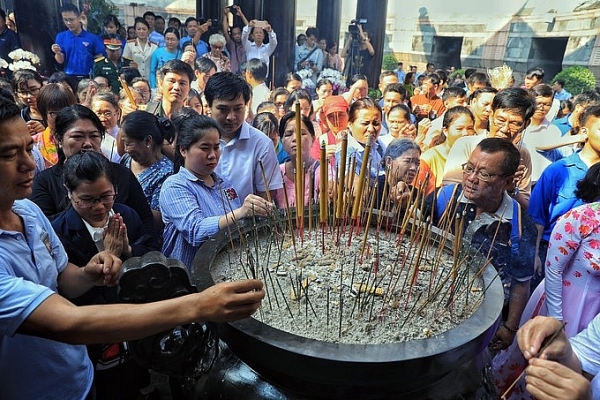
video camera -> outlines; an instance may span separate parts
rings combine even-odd
[[[360,34],[359,25],[367,24],[367,19],[356,19],[351,21],[350,25],[348,26],[348,30],[351,35],[353,39],[358,40],[359,38],[359,32]]]
[[[201,25],[210,21],[211,25],[208,30],[206,34],[210,36],[211,35],[219,32],[220,27],[220,23],[218,19],[209,19],[199,18],[198,20],[198,24]]]
[[[237,5],[233,5],[226,7],[229,11],[231,13],[235,15],[237,12],[239,8]]]

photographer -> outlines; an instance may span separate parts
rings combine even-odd
[[[368,32],[362,30],[362,24],[367,22],[366,18],[358,20],[353,20],[348,28],[349,36],[344,47],[340,53],[340,56],[345,59],[344,74],[348,77],[358,74],[363,74],[369,71],[371,60],[375,54],[375,50],[371,43]]]
[[[229,27],[228,18],[228,14],[230,13],[234,16],[238,16],[244,24],[244,26],[250,24],[239,6],[233,5],[224,9],[224,16],[222,22],[223,33],[226,40],[226,47],[230,57],[231,71],[237,74],[241,73],[240,69],[242,64],[246,62],[246,51],[241,39],[242,35],[242,28],[238,26]]]
[[[303,45],[296,47],[295,54],[295,72],[304,69],[312,69],[312,74],[311,79],[316,83],[317,78],[323,67],[323,53],[320,47],[316,43],[319,36],[319,29],[311,27],[306,30],[306,40]]]
[[[270,57],[275,50],[277,43],[277,39],[276,35],[268,21],[264,21],[253,19],[243,28],[241,40],[246,52],[246,59],[249,60],[253,58],[257,58],[261,60],[266,64],[268,69],[270,62]],[[249,36],[252,42],[249,41]]]

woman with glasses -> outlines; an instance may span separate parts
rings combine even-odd
[[[165,31],[165,47],[161,47],[153,52],[150,65],[150,74],[149,78],[151,87],[154,90],[157,86],[157,73],[167,61],[180,58],[182,53],[179,48],[180,34],[178,30],[174,28],[167,28]]]
[[[288,90],[283,87],[279,87],[271,92],[269,99],[271,101],[274,103],[277,109],[277,113],[274,113],[278,120],[282,118],[285,114],[287,97],[288,98],[290,94]]]
[[[35,175],[31,198],[51,220],[68,207],[70,202],[67,195],[67,190],[62,181],[65,160],[82,151],[93,151],[101,153],[101,145],[104,134],[104,127],[95,113],[91,110],[83,106],[76,104],[62,109],[56,116],[55,125],[55,136],[58,145],[62,151],[62,155],[57,164]],[[124,204],[136,211],[142,220],[146,232],[154,232],[153,217],[141,187],[133,173],[126,167],[113,163],[115,171],[116,202]]]
[[[231,66],[230,61],[227,56],[222,52],[226,44],[226,40],[224,36],[220,34],[212,34],[209,39],[210,51],[201,56],[204,57],[209,58],[216,64],[217,68],[217,72],[231,72]]]
[[[39,111],[37,105],[37,98],[43,85],[43,81],[40,75],[35,71],[27,69],[22,69],[15,72],[12,79],[13,92],[16,93],[18,101],[25,106],[21,111],[21,116],[27,124],[29,131],[32,136],[43,132],[46,127],[43,116]]]
[[[90,107],[100,120],[104,128],[105,132],[101,147],[101,152],[113,162],[118,162],[122,159],[117,150],[117,139],[119,131],[118,123],[120,116],[120,109],[117,97],[111,92],[99,92],[92,98],[91,107]]]
[[[100,153],[89,151],[75,154],[64,162],[63,182],[67,190],[70,207],[53,221],[52,225],[66,251],[69,262],[79,266],[84,266],[100,251],[107,250],[123,260],[144,254],[149,251],[158,250],[153,237],[147,233],[137,213],[126,205],[114,202],[117,194],[114,164],[110,162]],[[148,371],[137,364],[127,353],[122,343],[109,343],[88,346],[88,355],[96,367],[94,379],[98,399],[119,398],[139,398],[139,390],[150,383]],[[106,304],[118,302],[117,287],[96,287],[71,301],[78,305]]]

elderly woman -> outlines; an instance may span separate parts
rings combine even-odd
[[[226,40],[224,36],[218,33],[210,36],[209,41],[210,48],[211,50],[203,55],[202,57],[208,58],[214,62],[217,67],[217,72],[231,72],[231,68],[230,61],[226,55],[222,52],[226,44]]]
[[[121,158],[117,150],[117,145],[116,141],[119,130],[118,123],[120,116],[120,108],[118,99],[113,92],[101,92],[94,95],[90,107],[99,118],[104,128],[106,134],[104,136],[101,147],[102,153],[112,161],[115,162],[119,162]]]
[[[386,209],[390,206],[404,208],[414,193],[413,186],[416,180],[419,169],[421,151],[419,147],[412,139],[404,138],[392,140],[386,150],[383,157],[382,163],[385,169],[385,184],[378,188],[382,200],[387,199],[384,203],[378,202],[382,209]]]

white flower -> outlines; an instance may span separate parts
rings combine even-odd
[[[9,64],[8,63],[5,59],[1,58],[0,59],[0,68],[8,68]]]
[[[36,69],[29,61],[25,61],[19,60],[20,61],[16,61],[9,65],[9,70],[14,71],[25,69],[36,70]]]
[[[23,58],[22,55],[22,54],[24,51],[22,49],[18,48],[9,53],[8,56],[13,60],[19,60]]]
[[[315,87],[315,83],[309,78],[302,80],[302,88],[313,88]]]
[[[312,77],[313,73],[311,69],[304,69],[297,71],[297,74],[304,80],[308,78]]]

